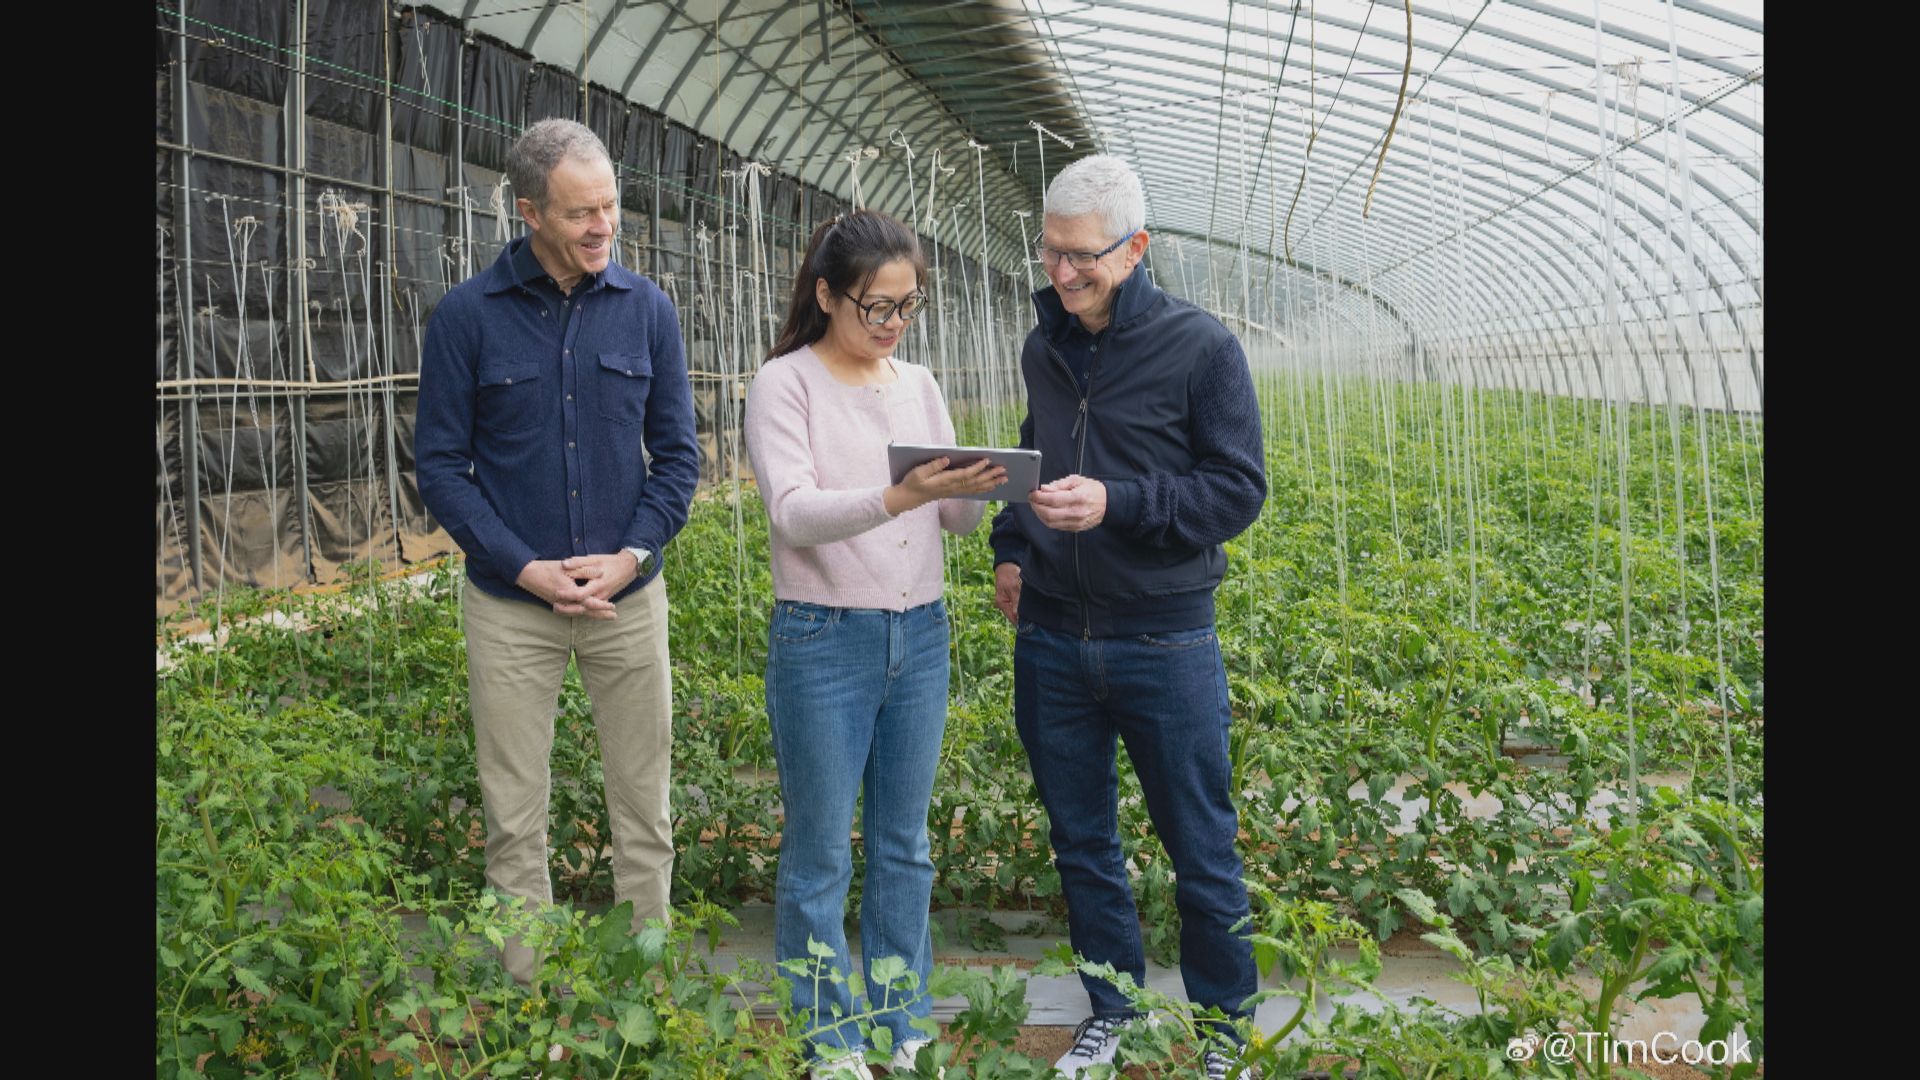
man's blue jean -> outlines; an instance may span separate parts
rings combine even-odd
[[[1181,970],[1189,1001],[1239,1017],[1252,1015],[1242,1004],[1256,990],[1257,977],[1249,943],[1235,927],[1250,911],[1237,847],[1237,813],[1232,801],[1228,730],[1231,719],[1224,666],[1213,627],[1130,637],[1086,638],[1055,633],[1030,622],[1020,623],[1015,648],[1015,718],[1050,825],[1049,837],[1068,909],[1070,940],[1076,951],[1095,963],[1106,962],[1144,986],[1145,964],[1138,915],[1118,834],[1116,738],[1124,739],[1154,825],[1176,874],[1176,903],[1181,919]],[[1125,1016],[1135,1011],[1112,983],[1082,975],[1096,1016]]]
[[[832,1022],[855,1011],[849,985],[829,979],[828,966],[846,978],[850,969],[844,926],[846,898],[852,875],[850,831],[857,796],[861,797],[866,866],[859,922],[868,1007],[883,1011],[873,1021],[891,1030],[894,1042],[929,1037],[909,1023],[930,1014],[931,939],[927,919],[933,875],[927,821],[947,710],[949,677],[947,613],[941,600],[901,612],[833,607],[777,600],[770,627],[766,695],[785,814],[776,880],[776,960],[809,960],[809,937],[834,949],[831,965],[816,965],[818,978],[783,973],[793,987],[793,1002],[823,1051],[859,1047],[864,1043],[855,1024]],[[870,975],[875,961],[898,956],[918,977],[918,991],[884,990]]]

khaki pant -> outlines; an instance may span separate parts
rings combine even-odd
[[[599,737],[612,830],[615,901],[633,900],[636,932],[648,918],[666,920],[674,850],[669,805],[671,694],[666,593],[663,578],[659,578],[618,602],[615,620],[560,616],[546,606],[494,597],[466,582],[463,609],[478,770],[486,829],[486,881],[494,889],[544,905],[553,901],[547,840],[551,776],[549,764],[559,697],[570,656],[577,662]],[[508,971],[522,983],[531,981],[538,959],[517,940],[509,940],[505,958]]]

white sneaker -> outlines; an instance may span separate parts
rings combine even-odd
[[[926,1038],[907,1039],[896,1045],[889,1067],[891,1071],[908,1071],[915,1068],[915,1060],[920,1050],[930,1044],[931,1040]],[[944,1066],[936,1071],[936,1077],[944,1077]]]
[[[1204,1055],[1204,1066],[1208,1080],[1226,1080],[1238,1057],[1231,1058],[1220,1050],[1207,1050]],[[1261,1072],[1257,1066],[1247,1065],[1239,1074],[1238,1080],[1261,1080]]]
[[[864,1051],[848,1051],[835,1057],[821,1060],[808,1073],[810,1080],[875,1080],[871,1071],[863,1060]]]
[[[1121,1031],[1133,1021],[1127,1018],[1093,1016],[1083,1021],[1075,1030],[1072,1046],[1055,1064],[1054,1068],[1069,1078],[1079,1076],[1082,1071],[1098,1064],[1114,1063]]]

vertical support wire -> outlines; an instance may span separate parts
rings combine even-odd
[[[1618,499],[1620,625],[1616,633],[1622,664],[1622,682],[1616,703],[1624,707],[1628,741],[1628,772],[1627,819],[1630,827],[1637,827],[1639,805],[1638,746],[1633,689],[1631,602],[1632,598],[1631,525],[1629,501],[1629,457],[1628,434],[1631,418],[1631,401],[1622,379],[1616,374],[1615,381],[1621,384],[1616,427],[1616,460]],[[1594,0],[1596,92],[1600,143],[1600,181],[1603,199],[1603,233],[1605,306],[1603,319],[1608,349],[1608,372],[1617,372],[1621,330],[1618,299],[1619,285],[1613,271],[1614,249],[1614,132],[1618,125],[1620,89],[1616,79],[1611,111],[1606,103],[1602,49],[1604,40],[1599,0]]]
[[[1705,515],[1709,577],[1714,621],[1715,697],[1720,713],[1727,786],[1726,801],[1736,806],[1738,788],[1733,749],[1729,695],[1730,680],[1725,657],[1725,624],[1723,616],[1713,478],[1708,443],[1709,416],[1699,384],[1705,373],[1696,369],[1691,392],[1702,508]],[[1684,223],[1682,259],[1689,314],[1688,326],[1697,326],[1708,342],[1708,355],[1699,368],[1704,369],[1707,362],[1720,363],[1705,321],[1704,288],[1695,260],[1696,243],[1693,226],[1691,173],[1686,125],[1687,109],[1679,108],[1676,128],[1681,209]],[[1677,36],[1674,23],[1673,0],[1667,2],[1669,64],[1673,83],[1678,84]],[[1682,576],[1687,572],[1683,559]],[[1744,877],[1744,867],[1737,870]]]

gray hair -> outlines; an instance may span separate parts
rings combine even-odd
[[[1116,240],[1145,226],[1145,205],[1143,191],[1138,177],[1124,159],[1108,154],[1095,154],[1072,162],[1059,172],[1047,190],[1045,214],[1049,217],[1068,218],[1094,214],[1100,215],[1110,239]]]
[[[605,161],[611,165],[610,156],[601,141],[590,128],[571,120],[550,117],[530,125],[510,148],[506,163],[506,175],[515,197],[529,199],[536,207],[545,208],[548,175],[562,160]]]

